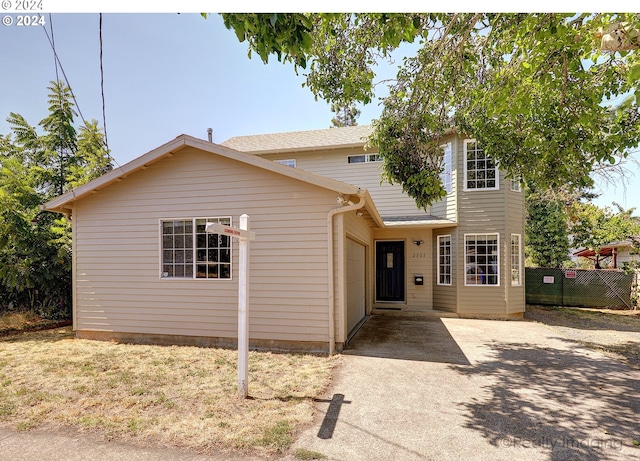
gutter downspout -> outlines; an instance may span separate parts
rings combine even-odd
[[[365,199],[364,195],[360,195],[360,190],[358,193],[359,199],[358,203],[331,210],[327,216],[328,257],[329,307],[329,355],[335,355],[335,324],[334,311],[335,307],[334,286],[335,286],[333,268],[334,270],[334,247],[333,224],[333,216],[362,208],[365,204]]]

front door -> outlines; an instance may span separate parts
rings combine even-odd
[[[376,244],[376,301],[382,301],[401,302],[405,301],[405,296],[404,241],[378,241]]]

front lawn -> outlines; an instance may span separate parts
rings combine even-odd
[[[21,430],[42,427],[46,429],[69,428],[79,431],[90,431],[144,445],[161,445],[193,449],[203,453],[218,453],[230,450],[253,452],[268,456],[285,451],[291,443],[296,432],[311,422],[313,415],[313,399],[329,384],[332,371],[340,359],[305,355],[249,352],[249,400],[237,400],[237,351],[191,347],[131,345],[74,339],[71,329],[67,327],[0,338],[0,426]]]

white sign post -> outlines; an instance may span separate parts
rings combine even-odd
[[[255,232],[249,231],[249,216],[244,214],[240,216],[240,228],[236,228],[215,223],[209,223],[206,227],[207,232],[238,238],[239,242],[239,278],[238,301],[238,399],[245,399],[248,394],[248,361],[249,339],[248,335],[249,281],[249,240],[255,240]]]

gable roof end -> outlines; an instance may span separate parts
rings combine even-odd
[[[141,156],[124,165],[109,172],[90,182],[64,194],[42,205],[43,210],[58,212],[70,215],[73,202],[107,186],[112,183],[124,179],[130,175],[165,157],[170,156],[187,147],[192,147],[207,152],[273,172],[346,195],[356,195],[366,197],[367,210],[378,225],[383,226],[382,221],[367,190],[356,186],[298,169],[287,166],[226,147],[186,135],[181,135],[173,140]]]

